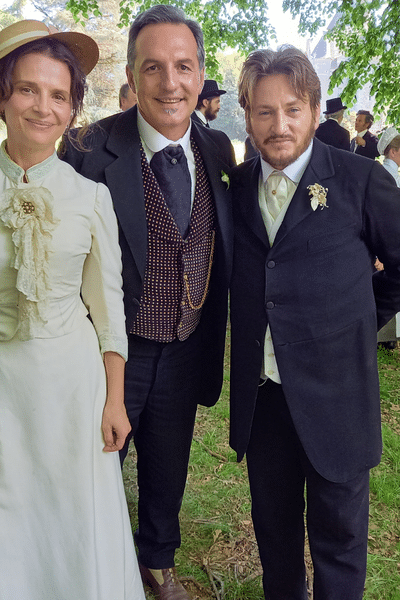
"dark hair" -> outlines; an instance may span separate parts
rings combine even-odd
[[[168,23],[177,24],[184,24],[190,29],[195,39],[197,46],[197,54],[200,70],[204,67],[205,61],[205,52],[204,47],[203,34],[199,24],[195,21],[187,18],[185,14],[181,9],[168,5],[156,5],[141,13],[136,17],[130,29],[127,53],[127,59],[128,67],[133,71],[136,56],[135,47],[137,37],[142,28],[148,25]]]
[[[251,101],[254,90],[259,81],[267,75],[282,74],[286,75],[295,93],[303,99],[309,99],[311,109],[313,116],[321,102],[321,88],[319,79],[311,63],[304,53],[292,46],[281,46],[276,52],[270,49],[259,50],[250,53],[243,65],[239,79],[238,96],[240,106],[249,114],[251,106]]]
[[[71,77],[71,86],[72,114],[70,126],[82,109],[84,94],[86,90],[86,77],[81,68],[78,60],[70,49],[62,42],[53,38],[42,38],[21,46],[0,60],[0,101],[8,101],[13,93],[12,77],[15,66],[17,62],[21,57],[34,53],[42,54],[65,63],[69,69]],[[0,116],[4,121],[4,115]]]
[[[373,115],[367,110],[359,110],[357,113],[357,115],[364,115],[365,117],[365,122],[367,126],[368,130],[370,128],[373,123],[374,119]]]

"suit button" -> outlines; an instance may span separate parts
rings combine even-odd
[[[268,260],[267,267],[271,269],[275,267],[276,265],[275,261],[271,260],[269,262]]]
[[[275,306],[274,302],[270,301],[266,304],[267,309],[273,309]]]

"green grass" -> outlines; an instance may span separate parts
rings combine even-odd
[[[184,583],[195,600],[263,600],[259,559],[250,516],[251,509],[245,461],[237,464],[235,454],[228,446],[229,409],[228,392],[228,369],[220,401],[211,409],[199,407],[188,475],[188,480],[181,513],[182,545],[176,556],[177,567]],[[378,350],[381,387],[384,451],[381,464],[371,472],[371,492],[368,572],[364,600],[400,600],[400,353]],[[136,505],[137,496],[134,452],[132,448],[124,470],[125,483],[133,528],[137,522]],[[311,569],[310,559],[307,559],[307,569]]]

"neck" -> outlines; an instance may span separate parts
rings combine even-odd
[[[6,146],[6,150],[12,161],[22,168],[25,172],[33,166],[42,162],[51,156],[54,152],[54,148],[50,149],[46,149],[46,151],[38,149],[34,149],[27,147],[20,148],[15,146],[7,140]]]

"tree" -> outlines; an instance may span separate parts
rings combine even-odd
[[[217,52],[226,48],[237,48],[242,54],[246,54],[255,49],[268,45],[269,41],[275,38],[275,32],[268,18],[268,0],[231,0],[227,2],[223,0],[145,0],[141,3],[137,3],[132,0],[122,0],[118,3],[120,11],[120,27],[128,26],[137,14],[155,4],[170,4],[183,9],[188,16],[196,20],[201,24],[204,36],[206,51],[206,69],[208,78],[216,78],[221,82],[221,77],[218,71],[219,64],[216,56]],[[84,22],[92,16],[101,16],[101,11],[98,0],[68,0],[66,7],[72,14],[77,22]]]
[[[340,51],[346,58],[333,73],[330,82],[330,91],[345,82],[345,86],[341,94],[342,100],[351,107],[355,102],[357,91],[369,83],[371,87],[371,96],[375,97],[374,111],[379,114],[386,114],[386,122],[400,126],[400,0],[283,0],[283,9],[300,16],[299,33],[315,33],[317,29],[324,26],[329,18],[339,12],[339,17],[333,29],[327,34],[327,38],[333,40]]]

